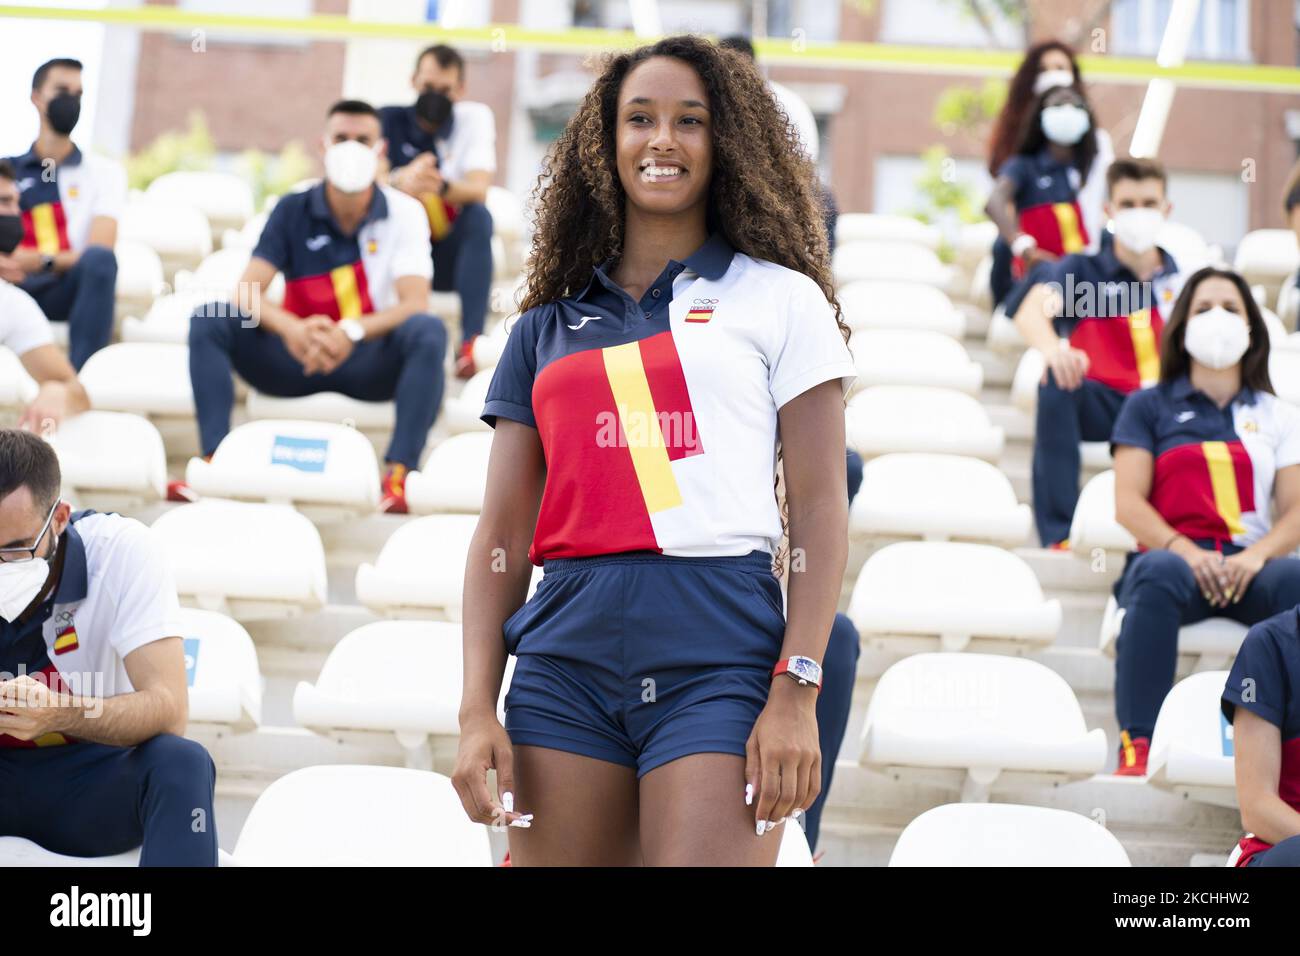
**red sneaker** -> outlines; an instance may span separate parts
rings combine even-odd
[[[388,513],[404,514],[408,513],[408,509],[405,494],[405,483],[408,470],[403,464],[390,464],[381,482],[381,496],[380,511]]]
[[[199,496],[182,480],[170,480],[167,485],[166,500],[170,502],[185,503],[198,502]]]
[[[1048,550],[1055,551],[1070,551],[1070,541],[1067,539],[1048,545]]]
[[[475,337],[471,337],[462,343],[455,365],[455,374],[458,379],[470,379],[477,371],[472,354],[473,344]]]
[[[1147,771],[1150,743],[1150,738],[1146,737],[1131,738],[1126,730],[1120,735],[1119,766],[1114,775],[1121,776],[1145,776]]]

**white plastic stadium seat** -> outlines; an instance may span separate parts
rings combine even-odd
[[[1295,235],[1290,229],[1273,228],[1254,230],[1243,236],[1236,249],[1234,267],[1250,285],[1262,284],[1271,289],[1277,289],[1288,273],[1300,267],[1300,250]]]
[[[406,493],[408,506],[412,513],[425,514],[448,512],[476,514],[481,511],[486,486],[488,462],[492,443],[491,433],[474,432],[451,436],[433,448],[419,471],[412,472],[407,476]]]
[[[880,549],[867,560],[854,585],[848,611],[864,642],[895,653],[942,649],[946,651],[1037,649],[1052,642],[1061,626],[1062,612],[1059,600],[1045,600],[1032,568],[1014,553],[989,545],[946,542],[899,542]]]
[[[254,642],[242,625],[225,615],[195,608],[180,608],[181,636],[184,640],[187,675],[189,686],[189,718],[192,723],[225,725],[235,730],[251,730],[261,723],[263,684]]]
[[[79,375],[94,408],[130,412],[151,416],[173,416],[194,417],[194,404],[189,372],[188,346],[177,344],[131,342],[111,344],[95,353],[87,361]]]
[[[139,865],[140,848],[109,856],[95,857],[75,857],[52,852],[27,839],[14,836],[2,836],[0,840],[0,867],[135,867]]]
[[[289,617],[321,608],[326,600],[326,572],[323,546],[317,530],[306,517],[285,506],[209,500],[174,508],[157,518],[152,526],[161,546],[165,548],[173,569],[177,591],[184,605],[225,612],[241,621]]]
[[[141,242],[128,239],[120,239],[115,243],[114,252],[117,262],[117,274],[115,286],[115,300],[123,309],[138,312],[148,309],[153,300],[165,291],[166,287],[162,263],[157,253],[149,246]]]
[[[989,310],[993,307],[991,283],[993,259],[991,255],[985,255],[974,267],[971,278],[970,288],[968,294],[969,301],[981,310]]]
[[[1172,688],[1162,704],[1152,736],[1147,778],[1154,785],[1174,791],[1185,797],[1218,806],[1237,807],[1232,726],[1222,714],[1220,702],[1228,675],[1228,671],[1205,671],[1187,677]]]
[[[782,840],[775,866],[780,867],[810,867],[814,866],[811,849],[802,828],[796,821],[789,820],[778,828],[782,831]]]
[[[1178,652],[1180,657],[1190,661],[1192,672],[1202,672],[1227,668],[1238,652],[1248,630],[1245,625],[1226,617],[1211,617],[1194,624],[1180,627],[1178,634]],[[1113,595],[1108,599],[1099,633],[1099,648],[1105,655],[1114,657],[1125,611],[1119,607],[1116,599]]]
[[[1036,411],[1038,392],[1046,366],[1046,362],[1041,352],[1032,348],[1025,350],[1018,363],[1014,374],[1011,389],[1012,402],[1015,407],[1032,416]]]
[[[232,856],[237,866],[492,866],[488,828],[468,819],[449,777],[426,771],[380,766],[326,765],[295,770],[271,783],[256,801],[245,822]]]
[[[949,298],[942,290],[930,285],[882,280],[861,280],[844,285],[837,293],[845,321],[854,330],[893,329],[934,332],[959,340],[965,335],[966,322],[963,313],[956,309]]]
[[[1217,259],[1221,251],[1212,248],[1196,230],[1188,225],[1170,220],[1166,220],[1157,237],[1157,244],[1172,255],[1182,275],[1188,276]],[[1162,307],[1164,314],[1168,315],[1172,306]]]
[[[210,301],[202,293],[202,289],[191,292],[162,295],[155,299],[143,318],[129,316],[123,320],[121,337],[123,342],[143,342],[187,345],[191,318],[195,312]]]
[[[132,414],[102,411],[88,411],[63,421],[52,436],[51,443],[58,453],[64,487],[76,495],[83,505],[103,510],[129,511],[146,502],[157,501],[165,497],[167,483],[166,456],[162,438],[157,429],[145,418]]]
[[[251,252],[255,247],[269,217],[269,211],[274,205],[274,200],[279,197],[269,197],[266,210],[255,215],[237,229],[229,228],[222,233],[221,247],[225,249],[242,248]]]
[[[378,505],[380,476],[372,444],[360,431],[338,424],[305,421],[256,420],[234,428],[220,443],[210,461],[192,457],[186,469],[186,481],[198,495],[289,504],[316,520],[328,520],[373,512]]]
[[[194,205],[209,219],[215,240],[227,229],[238,229],[254,214],[253,193],[249,183],[241,177],[233,174],[208,171],[177,171],[164,174],[150,184],[145,192],[146,198],[157,202]]]
[[[517,324],[518,314],[512,314],[507,319],[492,326],[483,334],[476,337],[473,342],[472,353],[476,369],[481,371],[492,369],[498,364],[503,353],[508,335],[508,328],[512,328]]]
[[[876,386],[862,390],[851,398],[846,409],[846,427],[849,446],[867,459],[892,452],[926,452],[972,456],[996,463],[1003,450],[1004,434],[1002,428],[991,424],[984,406],[973,396],[949,389],[915,386]]]
[[[1136,541],[1130,532],[1116,520],[1115,491],[1115,474],[1113,470],[1107,470],[1091,478],[1081,491],[1072,520],[1069,537],[1070,547],[1074,553],[1088,558],[1095,549],[1114,552],[1132,552],[1136,546]]]
[[[1286,329],[1295,329],[1300,318],[1300,286],[1296,283],[1300,274],[1300,270],[1294,270],[1285,277],[1279,291],[1275,309],[1277,315]]]
[[[358,601],[379,615],[387,617],[460,620],[466,559],[471,538],[478,521],[478,515],[445,514],[428,516],[406,521],[390,536],[374,564],[362,563],[356,573],[356,593]],[[540,579],[541,569],[535,566],[532,570],[533,586]]]
[[[977,396],[983,383],[983,370],[980,364],[971,360],[963,345],[955,339],[935,332],[890,330],[871,330],[854,333],[850,345],[859,376],[857,385],[863,388],[879,385],[909,385],[947,388]]]
[[[930,809],[913,820],[901,834],[888,863],[892,867],[1128,867],[1132,865],[1120,841],[1101,824],[1080,814],[1052,808],[1006,804],[950,804]]]
[[[1278,397],[1293,404],[1300,404],[1300,351],[1293,349],[1269,349],[1269,368],[1270,378]]]
[[[882,770],[896,778],[961,789],[963,802],[982,802],[996,789],[1082,779],[1102,771],[1107,753],[1106,735],[1102,729],[1088,730],[1076,695],[1061,676],[1042,664],[1021,658],[970,654],[917,654],[895,663],[881,676],[871,697],[862,734],[861,765]]]
[[[999,305],[992,313],[985,337],[986,345],[995,351],[1014,354],[1026,350],[1027,345],[1012,317],[1007,315],[1003,306]]]
[[[887,243],[913,243],[930,250],[938,250],[942,236],[938,227],[924,223],[914,217],[885,214],[861,213],[841,213],[836,221],[836,245],[860,241],[877,241]]]
[[[207,218],[193,203],[164,203],[146,199],[138,199],[127,203],[119,228],[119,238],[141,242],[151,248],[160,256],[166,276],[173,276],[178,269],[194,269],[212,250],[212,232]]]
[[[250,419],[270,419],[311,421],[341,423],[363,430],[390,430],[395,423],[395,406],[393,402],[369,402],[357,400],[336,392],[323,392],[296,398],[277,397],[258,392],[250,388],[247,393],[246,408]]]
[[[998,234],[997,225],[988,220],[983,220],[979,222],[962,224],[959,230],[956,248],[958,266],[967,272],[974,272],[980,263],[988,257]]]
[[[916,244],[872,241],[856,241],[838,245],[833,256],[833,270],[837,283],[842,285],[853,281],[869,279],[915,282],[945,288],[951,278],[951,272],[932,250]]]
[[[469,432],[490,432],[492,428],[480,419],[486,400],[486,395],[494,373],[495,368],[487,368],[479,371],[465,383],[459,395],[445,397],[441,418],[452,435]]]
[[[27,373],[18,356],[6,347],[0,345],[0,408],[23,408],[38,394],[39,386]]]
[[[928,541],[963,539],[1012,546],[1025,544],[1032,526],[1032,514],[1028,505],[1018,503],[1011,483],[999,469],[985,461],[961,456],[922,454],[888,454],[864,463],[862,486],[850,509],[850,534],[856,538],[897,537],[918,537]]]
[[[430,737],[456,738],[459,734],[459,711],[462,686],[462,633],[459,624],[428,621],[386,621],[364,625],[345,636],[333,647],[315,683],[298,682],[292,699],[295,723],[323,733],[335,730],[384,732],[394,734],[407,755],[407,766],[422,770],[431,767]],[[509,657],[500,697],[503,702],[515,658]],[[500,717],[505,715],[499,701]]]

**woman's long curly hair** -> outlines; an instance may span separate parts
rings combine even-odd
[[[841,333],[847,343],[850,332],[835,294],[822,202],[814,166],[804,155],[798,136],[754,64],[745,57],[695,36],[674,36],[629,52],[612,55],[550,152],[534,189],[535,227],[520,312],[575,294],[586,285],[594,267],[609,259],[619,259],[623,250],[626,196],[616,167],[616,121],[620,88],[631,70],[652,57],[672,57],[692,66],[706,88],[711,119],[713,166],[708,192],[707,229],[722,233],[737,251],[801,272],[817,282],[833,309]],[[778,475],[773,485],[780,504],[783,533],[788,534],[788,511]],[[781,574],[785,547],[779,548],[774,567]]]

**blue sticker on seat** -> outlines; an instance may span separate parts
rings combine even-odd
[[[303,438],[277,435],[274,441],[271,457],[273,464],[285,465],[306,472],[320,473],[324,471],[328,452],[329,439]]]
[[[195,679],[200,642],[198,638],[187,637],[183,639],[186,676],[188,687],[192,687]]]
[[[1234,757],[1233,727],[1220,708],[1219,715],[1221,730],[1221,743],[1222,755],[1226,757]]]

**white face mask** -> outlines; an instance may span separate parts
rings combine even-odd
[[[1124,246],[1136,253],[1142,254],[1154,247],[1165,220],[1163,212],[1153,208],[1126,208],[1117,212],[1113,218],[1115,236]]]
[[[374,183],[378,165],[378,143],[373,148],[356,141],[350,140],[331,144],[324,153],[324,161],[326,176],[329,182],[342,192],[355,193],[363,191]]]
[[[1195,314],[1188,320],[1185,332],[1184,344],[1191,357],[1201,364],[1215,370],[1225,369],[1238,363],[1250,345],[1249,326],[1244,317],[1217,306],[1204,312]]]
[[[47,581],[50,569],[47,559],[37,558],[28,561],[0,563],[0,617],[11,623],[30,605]]]
[[[1045,136],[1051,141],[1059,145],[1072,145],[1078,142],[1089,130],[1091,122],[1087,111],[1077,105],[1066,103],[1044,108],[1040,114],[1040,123]]]
[[[1074,75],[1072,70],[1047,70],[1041,72],[1036,76],[1034,86],[1034,94],[1040,96],[1048,90],[1057,87],[1069,87],[1074,85]]]

